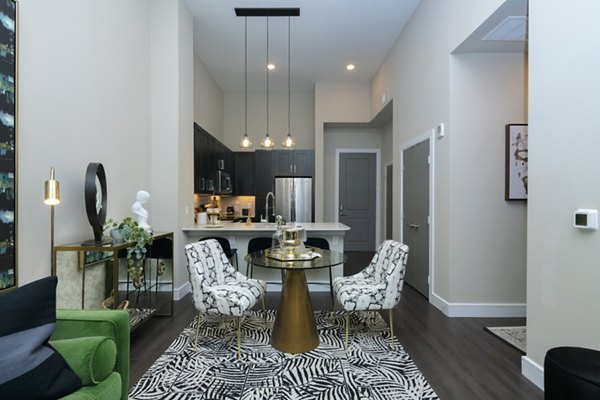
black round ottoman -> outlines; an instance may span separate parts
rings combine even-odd
[[[544,363],[544,374],[545,400],[600,400],[600,351],[582,348],[572,347],[557,347],[549,350],[546,355]]]

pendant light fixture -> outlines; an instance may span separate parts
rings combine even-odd
[[[288,132],[286,138],[282,144],[285,149],[293,149],[296,144],[291,134],[290,124],[291,116],[291,31],[290,26],[291,18],[292,17],[288,16]]]
[[[291,51],[290,47],[291,41],[290,27],[291,23],[291,17],[296,17],[300,16],[300,8],[234,8],[237,17],[245,17],[245,76],[244,80],[245,84],[245,125],[244,134],[240,142],[240,148],[245,149],[249,149],[253,146],[248,135],[247,123],[248,115],[248,92],[247,79],[248,75],[247,68],[247,37],[248,33],[247,28],[247,17],[266,17],[266,63],[265,67],[267,74],[266,79],[266,134],[264,138],[261,142],[261,147],[266,150],[271,150],[275,144],[270,136],[269,129],[269,44],[269,17],[288,17],[288,131],[286,139],[283,143],[283,147],[287,149],[293,149],[296,144],[291,134],[291,125],[290,121],[291,113]]]
[[[261,143],[261,147],[266,150],[270,150],[273,148],[274,144],[270,137],[269,132],[269,69],[266,67],[269,63],[269,18],[267,15],[266,20],[266,61],[265,65],[266,75],[266,135]]]
[[[244,69],[245,75],[244,79],[245,91],[245,121],[244,134],[242,139],[239,146],[243,149],[249,149],[252,147],[252,143],[249,138],[247,133],[248,117],[248,101],[247,78],[247,17],[245,17],[245,50],[244,65],[245,63]]]

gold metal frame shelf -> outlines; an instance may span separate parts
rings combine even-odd
[[[266,249],[264,251],[265,256],[269,258],[281,261],[309,261],[321,257],[321,255],[310,249],[307,249],[303,252],[297,252],[293,250],[285,250],[280,247],[276,247],[272,248]]]

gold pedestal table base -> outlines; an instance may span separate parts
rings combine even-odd
[[[271,340],[271,345],[276,349],[283,352],[296,354],[310,351],[319,346],[319,338],[317,330],[305,274],[304,270],[287,270],[282,290],[281,298],[272,333]]]
[[[282,352],[296,354],[310,351],[319,346],[319,338],[308,288],[305,271],[330,267],[342,264],[346,261],[346,256],[340,252],[322,249],[312,248],[307,252],[298,254],[281,253],[280,248],[273,248],[250,253],[244,259],[253,266],[283,270],[285,274],[279,307],[277,312],[271,336],[271,346]]]

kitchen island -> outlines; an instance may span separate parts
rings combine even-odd
[[[193,225],[183,230],[187,238],[187,243],[192,243],[204,237],[217,236],[225,237],[229,240],[231,247],[237,249],[239,267],[239,271],[246,275],[246,263],[244,259],[247,253],[248,242],[255,237],[270,237],[276,232],[276,223],[253,223],[249,226],[244,223],[223,221],[218,228],[201,225]],[[296,227],[304,227],[307,237],[321,237],[327,239],[332,250],[344,253],[344,236],[349,227],[340,223],[298,223]],[[329,291],[329,275],[327,269],[306,272],[311,291]],[[281,290],[281,274],[276,270],[255,267],[253,277],[267,281],[269,285],[268,290]],[[332,268],[332,278],[343,276],[343,264]]]

